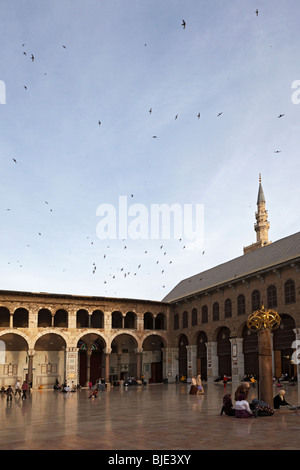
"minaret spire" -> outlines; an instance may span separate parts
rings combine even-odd
[[[253,251],[258,248],[262,247],[269,244],[268,237],[268,233],[270,226],[270,224],[267,218],[268,216],[267,210],[265,208],[265,203],[266,203],[261,181],[261,174],[259,174],[259,185],[257,201],[257,212],[255,213],[256,221],[254,227],[256,234],[256,243],[244,248],[244,254]]]

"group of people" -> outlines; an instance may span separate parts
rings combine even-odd
[[[29,389],[29,387],[26,381],[23,381],[22,386],[20,380],[18,379],[15,385],[15,389],[14,391],[11,385],[9,385],[6,390],[4,386],[3,385],[0,391],[1,394],[6,394],[7,398],[7,402],[12,402],[12,400],[13,396],[21,398],[22,400],[27,398],[27,393]]]
[[[201,379],[201,375],[196,376],[198,377],[192,377],[191,381],[191,385],[189,394],[193,395],[197,395],[204,394],[204,390]]]
[[[224,414],[230,416],[234,416],[238,418],[256,418],[259,416],[272,416],[275,409],[279,409],[281,406],[285,406],[291,409],[297,408],[285,401],[285,391],[281,390],[273,399],[273,407],[269,404],[262,400],[254,398],[250,404],[247,400],[249,392],[249,383],[243,383],[238,386],[234,397],[235,401],[235,409],[233,406],[231,393],[225,394],[223,398],[223,402],[220,415]]]

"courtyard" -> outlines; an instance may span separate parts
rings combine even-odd
[[[152,384],[144,386],[114,387],[98,393],[98,398],[89,398],[90,393],[88,389],[82,389],[74,393],[62,393],[51,390],[33,390],[27,399],[15,398],[8,404],[5,395],[1,394],[0,399],[1,426],[0,431],[0,450],[98,450],[115,451],[137,451],[145,450],[154,451],[239,450],[299,450],[300,410],[277,409],[273,416],[242,420],[224,415],[220,416],[223,393],[234,393],[238,384],[228,383],[225,391],[222,383],[204,384],[205,394],[198,396],[189,395],[189,384]],[[294,406],[299,404],[298,385],[292,387],[287,383],[283,387],[286,391],[285,400]],[[257,397],[257,388],[250,388],[248,402]],[[278,393],[277,385],[274,385],[274,394]]]

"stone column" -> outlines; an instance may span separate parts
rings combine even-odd
[[[136,355],[137,369],[137,378],[140,379],[142,374],[142,358],[143,348],[136,348],[135,351]]]
[[[269,329],[260,329],[258,332],[258,338],[259,360],[259,399],[266,402],[272,406],[273,402],[273,385],[272,362],[271,333]]]
[[[30,384],[31,382],[33,387],[32,379],[34,377],[32,376],[33,366],[33,357],[35,353],[35,350],[28,350],[28,372],[27,376],[28,390],[29,394],[30,392]]]
[[[197,375],[197,345],[191,345],[187,347],[188,351],[188,377],[192,377]]]
[[[169,383],[175,382],[175,378],[178,373],[179,373],[178,368],[178,359],[177,362],[178,356],[178,348],[162,348],[163,356],[163,378],[167,378]]]
[[[219,374],[218,365],[217,344],[217,342],[208,342],[207,344],[206,342],[207,350],[207,379],[208,383],[212,382],[217,378]]]
[[[241,380],[244,376],[244,365],[243,342],[243,338],[239,338],[235,337],[230,339],[231,346],[232,376],[232,382],[240,382]]]
[[[111,348],[104,348],[103,351],[105,355],[105,382],[109,382],[110,368],[110,358]]]

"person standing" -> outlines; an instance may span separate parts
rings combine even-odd
[[[197,378],[196,382],[197,386],[197,395],[202,394],[204,394],[204,389],[202,385],[201,376],[202,375],[198,375]]]
[[[9,385],[6,391],[7,397],[7,402],[12,402],[13,390],[11,386],[12,385]]]

